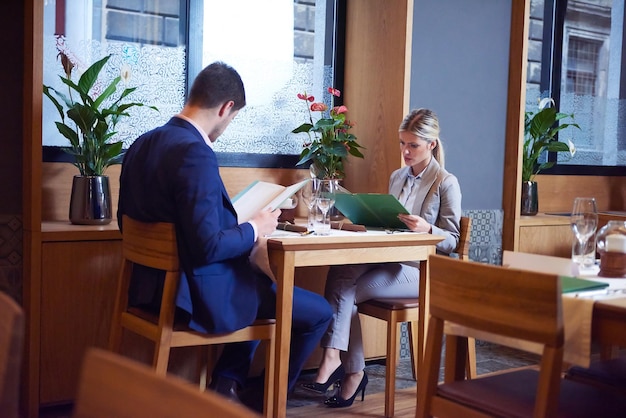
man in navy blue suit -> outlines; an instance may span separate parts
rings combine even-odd
[[[202,332],[226,332],[243,328],[258,319],[275,317],[275,286],[271,279],[253,269],[249,261],[249,255],[257,239],[274,231],[280,211],[263,210],[247,222],[239,224],[236,213],[221,178],[213,144],[245,104],[245,90],[239,74],[230,66],[217,61],[203,69],[194,81],[184,108],[164,125],[141,136],[131,145],[124,158],[121,174],[118,219],[122,230],[122,214],[146,222],[167,222],[175,224],[183,273],[177,296],[177,307],[192,329]],[[289,375],[289,390],[293,387],[304,363],[326,330],[332,315],[329,305],[322,296],[296,287],[294,292],[292,340]],[[258,345],[258,341],[230,344],[219,359],[214,371],[210,388],[238,401],[237,391],[244,385],[253,355]],[[157,309],[162,288],[163,272],[135,267],[129,297],[131,304]]]

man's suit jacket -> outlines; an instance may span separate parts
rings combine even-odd
[[[407,208],[410,213],[419,215],[432,225],[432,234],[444,236],[444,240],[437,244],[437,251],[448,254],[455,250],[458,243],[460,232],[460,218],[462,214],[460,186],[456,177],[442,168],[436,159],[432,158],[421,178],[417,191],[411,191],[417,194],[413,208]],[[392,172],[390,177],[389,188],[389,194],[399,197],[411,168],[406,166]]]
[[[270,280],[253,272],[247,258],[254,244],[254,229],[248,222],[238,225],[237,216],[220,176],[216,155],[192,124],[175,116],[167,124],[143,135],[134,142],[125,155],[120,178],[120,194],[118,212],[118,220],[122,229],[121,218],[123,214],[144,222],[169,222],[175,224],[183,273],[177,297],[177,305],[191,314],[190,327],[202,332],[227,332],[245,327],[256,319],[258,304],[256,288],[258,280]],[[141,269],[133,277],[133,283],[129,297],[137,303],[149,303],[159,291],[158,274]]]

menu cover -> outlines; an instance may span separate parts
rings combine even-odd
[[[405,207],[391,194],[363,193],[337,193],[335,199],[335,207],[354,224],[365,225],[364,226],[394,229],[407,229],[406,225],[398,219],[398,213],[409,214]]]
[[[596,281],[567,276],[560,276],[561,283],[562,293],[570,293],[584,291],[596,290],[600,290],[605,288],[610,285],[607,283]]]

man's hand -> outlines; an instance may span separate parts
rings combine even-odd
[[[264,237],[262,236],[268,235],[274,232],[278,223],[278,219],[281,213],[281,209],[277,209],[271,212],[269,209],[264,209],[258,213],[251,219],[257,227],[259,237]]]
[[[431,233],[431,226],[426,220],[419,216],[415,215],[399,214],[398,217],[401,221],[407,225],[408,229],[415,232],[422,232]]]

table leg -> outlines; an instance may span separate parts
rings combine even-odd
[[[295,252],[286,252],[278,250],[269,250],[272,270],[276,278],[277,285],[276,310],[276,333],[274,383],[274,399],[273,412],[275,417],[286,417],[286,412],[289,362],[292,316],[294,277],[295,273],[294,260]]]

